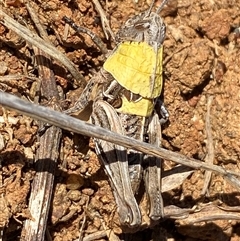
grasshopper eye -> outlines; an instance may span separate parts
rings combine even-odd
[[[143,23],[144,22],[137,24],[136,23],[135,28],[140,31],[144,31],[150,28],[150,23],[149,22]]]

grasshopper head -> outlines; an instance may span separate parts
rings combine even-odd
[[[164,23],[162,19],[158,14],[167,1],[165,0],[156,12],[151,12],[154,1],[153,2],[149,10],[146,11],[134,16],[126,21],[126,22],[121,28],[117,34],[116,37],[117,42],[129,41],[142,42],[146,42],[150,45],[152,46],[156,46],[157,44],[158,48],[163,42],[164,41],[166,28]]]

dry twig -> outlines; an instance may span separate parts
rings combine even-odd
[[[60,112],[52,110],[48,108],[27,102],[13,95],[2,92],[0,92],[0,104],[10,109],[13,109],[23,114],[31,117],[59,127],[63,129],[84,135],[107,141],[129,148],[151,155],[175,162],[177,163],[197,169],[211,170],[223,176],[226,180],[230,182],[240,191],[240,180],[236,177],[240,177],[240,174],[229,170],[226,170],[222,167],[207,163],[191,158],[185,156],[181,154],[167,150],[163,148],[158,147],[124,136],[118,134],[105,129],[85,122],[72,117]]]
[[[211,116],[210,112],[211,106],[213,100],[213,96],[209,96],[207,99],[207,108],[206,121],[205,128],[206,126],[207,144],[207,155],[205,159],[205,162],[211,164],[213,164],[214,156],[214,149],[212,133],[210,116]],[[212,171],[209,170],[205,172],[205,176],[203,188],[201,194],[201,195],[205,195],[209,186],[211,179]]]
[[[64,54],[59,51],[51,44],[47,41],[44,40],[35,34],[33,33],[25,27],[17,22],[6,14],[1,8],[0,10],[0,23],[2,24],[13,31],[27,41],[33,45],[37,47],[56,60],[63,64],[69,71],[75,79],[77,81],[80,83],[85,85],[86,83],[84,78],[74,65]]]
[[[61,136],[61,129],[56,127],[52,126],[39,138],[39,146],[35,160],[35,168],[37,171],[33,181],[29,204],[29,209],[34,219],[34,220],[27,219],[24,226],[24,240],[45,240],[45,233],[51,201],[54,178],[55,171],[59,154],[59,148]],[[48,106],[59,110],[58,103],[59,97],[57,88],[49,57],[42,51],[34,46],[33,47],[36,58],[41,84],[41,94],[48,100],[47,103]],[[47,34],[42,27],[35,12],[28,3],[26,5],[32,19],[45,41],[49,42]]]
[[[32,76],[28,76],[23,74],[11,74],[4,76],[0,76],[0,83],[5,83],[9,82],[13,80],[17,80],[28,79],[33,81],[37,80],[36,81],[40,79],[37,78]]]
[[[3,161],[1,155],[0,157],[0,241],[5,240],[4,237],[4,228],[8,225],[9,219],[11,216],[10,210],[8,206],[8,203],[5,197],[5,188],[7,181],[4,185],[3,181],[3,177],[2,162]],[[0,151],[2,151],[5,147],[5,142],[2,134],[0,134]]]
[[[115,39],[114,33],[112,31],[108,20],[105,14],[103,9],[98,0],[92,0],[96,8],[100,15],[102,26],[104,33],[106,37],[106,39],[109,39],[108,33],[110,34],[113,39]]]
[[[3,184],[2,175],[2,161],[0,157],[0,189],[1,189]],[[2,193],[0,193],[0,211],[3,212],[2,208],[3,209],[4,208],[2,204],[4,198],[4,194]],[[3,239],[3,231],[4,231],[2,226],[0,225],[0,241],[4,240]],[[0,223],[2,222],[1,217],[0,219]]]
[[[237,213],[236,210],[231,210],[231,207],[224,207],[218,206],[212,203],[207,203],[209,204],[206,204],[201,207],[196,207],[193,213],[186,218],[180,221],[184,225],[192,225],[195,223],[211,221],[220,220],[240,220],[239,207]]]
[[[86,205],[84,209],[83,216],[82,224],[81,225],[80,230],[79,237],[78,241],[82,241],[83,239],[83,231],[85,227],[87,218],[86,211],[87,207],[88,209],[89,201],[89,197],[88,197]]]

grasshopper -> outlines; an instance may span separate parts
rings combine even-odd
[[[152,11],[155,0],[153,0],[150,8],[146,11],[132,17],[122,26],[116,36],[117,45],[116,48],[109,52],[106,60],[103,66],[97,74],[92,77],[83,91],[79,99],[72,108],[64,112],[71,115],[76,115],[81,112],[93,101],[92,113],[90,119],[93,124],[106,128],[110,130],[157,146],[161,146],[161,120],[166,120],[168,116],[167,111],[159,100],[162,88],[162,57],[163,43],[165,36],[165,25],[159,14],[159,13],[168,0],[164,0],[156,12]],[[136,227],[140,225],[142,221],[140,209],[134,196],[138,191],[142,176],[144,176],[145,186],[149,201],[149,217],[154,220],[157,220],[164,216],[163,209],[163,203],[161,193],[161,159],[142,154],[142,153],[100,140],[95,139],[96,148],[96,152],[103,164],[105,171],[108,176],[118,208],[119,217],[122,225],[126,225],[130,227]],[[76,31],[81,31],[71,20],[66,17],[63,19],[72,26]],[[160,121],[159,115],[163,116]]]

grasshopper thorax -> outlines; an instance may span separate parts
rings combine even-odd
[[[132,96],[139,96],[134,102],[132,98],[128,99],[124,91],[121,94],[122,106],[116,110],[122,113],[141,116],[149,116],[152,114],[154,107],[155,99],[160,96],[162,87],[162,52],[163,48],[162,44],[165,37],[165,25],[162,19],[158,14],[167,1],[168,0],[164,0],[156,12],[152,12],[154,1],[153,1],[150,8],[146,11],[130,18],[119,31],[116,36],[118,43],[117,47],[113,50],[103,66],[104,70],[111,74],[115,82],[132,94]]]

